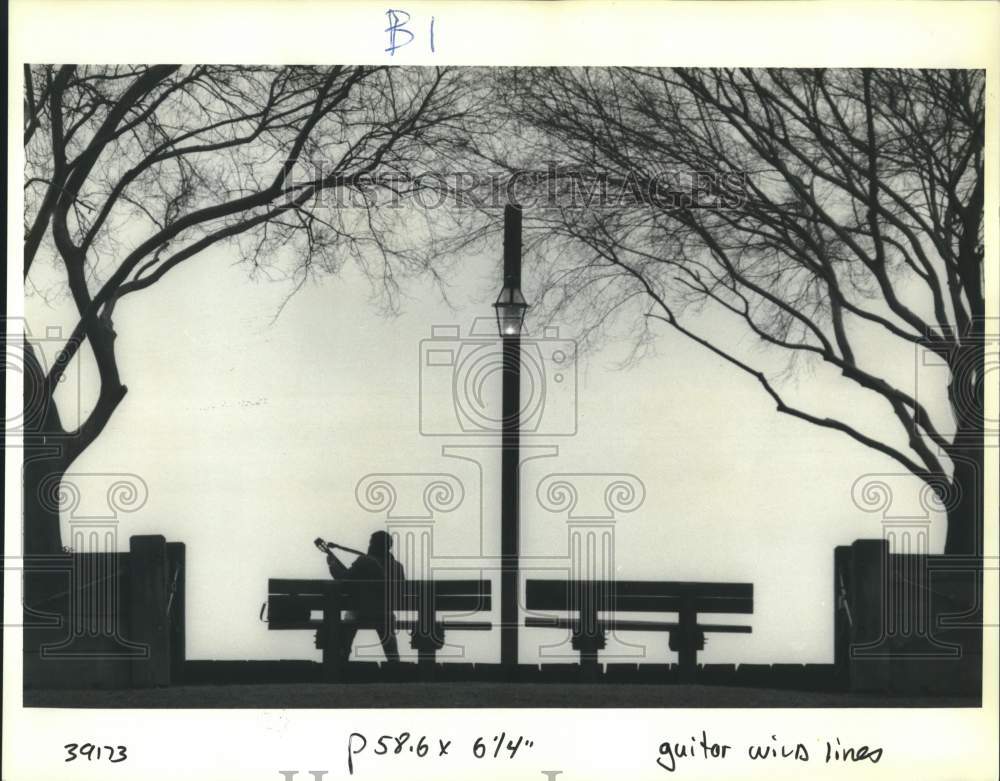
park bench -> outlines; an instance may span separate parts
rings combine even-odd
[[[598,668],[598,651],[606,647],[606,631],[664,631],[669,633],[669,648],[678,653],[679,679],[683,682],[693,682],[696,671],[697,651],[704,649],[706,632],[751,633],[751,626],[698,623],[698,614],[751,614],[753,610],[753,584],[684,582],[528,580],[526,584],[526,607],[528,611],[558,611],[569,616],[528,616],[524,626],[569,629],[572,633],[572,648],[580,653],[581,666],[593,676]],[[675,621],[634,619],[618,617],[622,613],[678,613]]]
[[[441,614],[446,612],[473,613],[491,610],[491,582],[486,580],[408,580],[395,584],[387,593],[388,609],[395,613],[407,613],[407,617],[396,616],[396,628],[411,630],[411,648],[418,651],[418,665],[433,670],[436,654],[444,645],[445,631],[487,631],[492,629],[492,622],[463,620],[459,617],[445,618]],[[323,650],[323,678],[334,681],[341,676],[340,633],[350,620],[342,616],[342,611],[358,609],[362,592],[366,589],[382,588],[382,584],[356,580],[315,580],[268,579],[268,630],[297,630],[308,629],[317,631],[317,645]],[[373,623],[353,621],[359,630],[375,628]]]

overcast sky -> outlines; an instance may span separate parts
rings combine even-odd
[[[271,322],[289,290],[288,283],[252,281],[224,250],[204,254],[173,271],[151,290],[125,299],[116,310],[120,367],[129,392],[100,439],[72,466],[82,495],[77,517],[101,512],[112,474],[136,474],[149,490],[143,508],[120,516],[119,547],[125,549],[132,534],[158,534],[187,545],[187,654],[190,659],[319,658],[308,632],[269,632],[258,616],[269,577],[328,578],[324,558],[311,544],[317,535],[359,548],[388,516],[358,503],[359,480],[388,473],[400,496],[392,514],[406,518],[424,514],[421,490],[442,475],[454,494],[433,513],[433,571],[453,578],[480,574],[500,583],[490,556],[499,552],[499,465],[496,436],[422,436],[421,402],[427,429],[457,423],[451,368],[427,361],[427,350],[456,340],[447,338],[422,347],[436,326],[458,327],[463,338],[477,317],[491,318],[501,252],[499,244],[467,260],[451,281],[452,312],[429,285],[410,285],[401,316],[386,319],[370,305],[367,283],[354,272],[303,287]],[[628,347],[617,343],[585,356],[556,386],[549,362],[541,429],[576,430],[575,435],[525,438],[547,455],[525,464],[522,483],[522,550],[537,577],[567,576],[567,509],[545,502],[546,490],[564,474],[579,487],[575,516],[613,515],[615,572],[619,578],[753,582],[756,612],[736,620],[753,625],[753,635],[711,635],[702,662],[832,662],[832,549],[861,537],[881,537],[881,512],[864,512],[852,498],[852,486],[864,475],[888,474],[896,513],[926,516],[917,501],[921,484],[886,459],[835,433],[780,415],[753,379],[664,327],[653,354],[629,370],[617,368]],[[629,634],[609,644],[605,659],[672,661],[664,635]],[[558,630],[521,629],[521,661],[567,661],[568,636]],[[499,659],[499,632],[449,635],[450,652],[476,662]],[[31,333],[71,326],[66,301],[47,303],[37,296],[26,301]],[[500,376],[486,346],[478,356],[485,380],[481,414],[499,416]],[[637,498],[610,514],[602,499],[605,486],[618,479],[634,486]],[[801,379],[801,390],[835,408],[855,401],[832,397],[822,374]],[[532,355],[552,358],[555,341],[530,322]],[[866,422],[877,432],[887,426],[873,404]],[[944,523],[932,525],[931,548],[942,545]],[[779,369],[781,357],[759,353],[764,364]],[[63,538],[70,541],[73,519],[63,518]],[[565,324],[558,338],[573,340],[573,324]],[[93,389],[83,368],[82,396]]]

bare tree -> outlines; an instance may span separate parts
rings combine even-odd
[[[429,156],[437,139],[453,132],[459,117],[471,107],[460,71],[440,68],[177,66],[25,67],[25,205],[24,272],[27,284],[35,268],[51,260],[67,286],[79,319],[52,365],[44,365],[30,342],[25,344],[25,554],[51,553],[62,550],[56,498],[64,472],[103,430],[127,392],[115,347],[114,312],[119,303],[154,285],[175,267],[213,246],[225,243],[254,271],[285,260],[297,285],[314,274],[335,272],[352,259],[370,278],[384,304],[392,307],[401,276],[434,270],[418,245],[429,237],[393,229],[404,210],[377,208],[383,195],[399,198],[417,186],[407,174]],[[87,345],[101,379],[97,402],[84,421],[63,421],[53,397],[58,383]]]
[[[984,334],[983,252],[984,76],[983,71],[847,70],[695,70],[619,68],[513,70],[496,73],[501,111],[518,144],[480,149],[480,153],[511,171],[542,171],[547,160],[559,161],[557,198],[534,213],[537,240],[546,246],[544,307],[549,314],[576,319],[587,337],[598,338],[624,317],[639,345],[651,338],[651,324],[664,323],[757,380],[781,413],[838,432],[894,461],[924,482],[947,510],[946,553],[980,553],[982,529]],[[898,436],[876,435],[849,421],[793,401],[784,384],[759,367],[761,361],[705,324],[724,320],[738,324],[734,330],[795,360],[832,368],[848,386],[863,390],[897,427]],[[944,362],[950,412],[935,411],[892,371],[893,361],[872,359],[868,345],[888,341],[905,351],[930,350]]]

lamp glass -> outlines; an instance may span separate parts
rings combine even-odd
[[[501,337],[520,335],[522,329],[525,312],[528,307],[518,287],[504,287],[494,305],[497,318],[498,330]]]

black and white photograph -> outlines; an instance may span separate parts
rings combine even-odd
[[[998,350],[996,32],[960,62],[795,61],[757,56],[634,55],[620,36],[612,59],[563,46],[561,63],[539,48],[543,31],[491,63],[448,51],[456,32],[489,35],[453,3],[393,6],[354,4],[320,50],[261,44],[259,56],[135,57],[136,43],[63,62],[58,47],[24,43],[10,57],[8,298],[4,316],[6,505],[5,524],[5,708],[44,758],[5,766],[4,779],[131,776],[144,764],[198,778],[466,778],[470,770],[499,778],[607,778],[610,758],[587,767],[594,740],[627,744],[627,777],[702,776],[991,778],[996,768]],[[612,4],[481,4],[480,14],[544,27],[610,18]],[[198,722],[243,756],[231,766],[197,758]],[[328,742],[325,760],[278,750],[306,730]],[[998,21],[995,5],[966,2],[955,37],[974,19]],[[236,2],[212,11],[243,35]],[[629,6],[628,25],[671,9]],[[642,741],[628,744],[629,723],[642,724]]]

